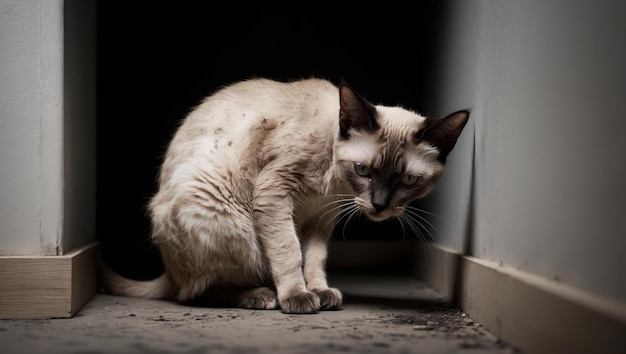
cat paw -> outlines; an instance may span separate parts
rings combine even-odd
[[[304,292],[286,299],[280,302],[280,305],[282,312],[292,314],[310,314],[317,313],[321,307],[320,302],[320,298],[315,293],[311,292]]]
[[[317,294],[320,300],[321,310],[336,310],[340,308],[342,304],[343,300],[342,293],[338,289],[334,288],[328,288],[330,289],[320,290],[313,289],[312,291]]]
[[[257,309],[261,310],[266,309],[276,309],[278,304],[277,297],[274,291],[266,287],[260,287],[252,289],[246,291],[239,296],[237,300],[237,306],[242,308],[251,309]]]

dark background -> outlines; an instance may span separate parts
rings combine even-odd
[[[429,75],[435,68],[442,1],[434,1],[402,6],[346,8],[298,5],[275,8],[236,4],[215,6],[208,2],[129,2],[97,1],[97,152],[97,237],[102,243],[105,260],[118,272],[133,278],[149,278],[161,272],[160,259],[150,244],[150,225],[146,211],[147,202],[155,191],[158,169],[167,144],[180,121],[202,98],[222,85],[253,76],[287,80],[311,76],[324,77],[336,83],[344,79],[372,102],[404,106],[429,116],[428,92],[424,89],[432,83]],[[365,239],[397,240],[416,236],[408,231],[404,235],[396,222],[377,224],[359,220],[345,229],[340,225],[335,236],[346,240]]]

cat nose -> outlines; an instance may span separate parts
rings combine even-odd
[[[386,203],[383,204],[375,202],[372,202],[372,205],[377,212],[380,212],[387,208],[388,204]]]
[[[375,187],[372,192],[370,201],[375,210],[379,213],[385,209],[390,205],[390,192],[387,188]]]

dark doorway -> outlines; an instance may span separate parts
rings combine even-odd
[[[427,86],[434,58],[433,53],[437,43],[440,2],[434,1],[397,7],[338,8],[334,6],[308,6],[301,4],[274,8],[235,3],[216,5],[210,2],[126,2],[98,1],[98,44],[97,72],[98,78],[97,235],[103,246],[105,259],[118,271],[132,277],[149,277],[161,271],[158,257],[150,246],[149,225],[145,208],[148,200],[155,191],[158,168],[169,139],[185,114],[206,95],[222,85],[253,76],[260,76],[286,80],[310,76],[325,77],[337,83],[344,79],[372,101],[391,105],[400,104],[427,114]],[[365,225],[353,223],[340,237],[347,239],[400,239],[404,237],[394,225]]]

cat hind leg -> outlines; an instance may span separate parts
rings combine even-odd
[[[243,308],[252,309],[276,309],[278,305],[277,297],[275,292],[269,288],[265,287],[258,287],[245,290],[235,297],[236,305]]]
[[[276,294],[273,290],[267,287],[249,287],[225,286],[223,287],[212,287],[204,294],[204,300],[206,300],[224,305],[248,309],[265,310],[278,309],[278,302]]]

